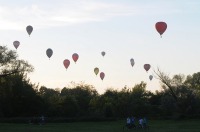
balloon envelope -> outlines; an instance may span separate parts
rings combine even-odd
[[[67,59],[66,58],[63,62],[64,65],[66,69],[69,67],[70,63],[71,62]]]
[[[106,53],[103,51],[102,50],[101,55],[104,57]]]
[[[149,75],[149,79],[152,80],[153,79],[153,75]]]
[[[77,53],[74,53],[72,56],[72,58],[74,61],[75,62],[78,60],[79,56]]]
[[[103,80],[105,76],[104,72],[101,72],[100,75],[101,80]]]
[[[97,75],[99,72],[99,68],[95,67],[97,68],[94,68],[94,73]]]
[[[33,29],[34,28],[30,25],[26,27],[26,30],[30,37],[31,32],[32,34]]]
[[[50,58],[51,57],[53,53],[52,49],[48,48],[46,51],[46,55]]]
[[[132,67],[133,67],[135,63],[133,58],[131,58],[130,61]]]
[[[151,66],[149,65],[151,64],[144,64],[144,68],[147,72],[149,70]]]
[[[167,24],[164,22],[157,22],[155,25],[155,27],[158,33],[161,35],[164,33],[167,28]]]
[[[18,41],[14,41],[13,44],[16,49],[17,49],[20,44],[20,42]]]

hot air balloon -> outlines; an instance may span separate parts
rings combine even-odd
[[[30,37],[31,32],[32,34],[33,29],[34,28],[30,25],[26,27],[26,30]]]
[[[100,75],[101,80],[103,80],[105,76],[104,72],[101,72]]]
[[[78,61],[79,55],[76,53],[75,52],[72,56],[72,58],[76,64],[77,59]]]
[[[164,22],[157,22],[155,25],[155,27],[157,31],[160,35],[162,38],[162,35],[165,31],[167,28],[167,24]]]
[[[132,67],[133,67],[135,63],[133,58],[131,58],[130,61]]]
[[[101,55],[104,57],[106,53],[103,51],[102,50]]]
[[[94,68],[94,73],[97,75],[99,72],[99,68],[95,67],[97,68]]]
[[[48,48],[46,51],[46,55],[50,58],[51,57],[53,53],[52,49]]]
[[[66,58],[63,62],[64,65],[66,69],[69,67],[70,63],[71,62],[67,59]]]
[[[150,82],[153,78],[153,75],[149,75]]]
[[[149,70],[151,66],[149,65],[151,64],[144,64],[144,68],[147,72]]]
[[[17,49],[20,44],[20,42],[18,41],[14,41],[13,44],[16,49]]]

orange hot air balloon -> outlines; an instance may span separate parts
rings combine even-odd
[[[66,69],[69,67],[70,63],[71,62],[67,59],[66,58],[63,62],[64,65]]]
[[[100,75],[101,80],[103,80],[105,76],[104,72],[101,72]]]
[[[94,73],[97,75],[99,72],[99,68],[95,67],[97,68],[94,68]]]
[[[17,49],[20,44],[20,42],[18,41],[14,41],[13,44],[16,49]]]
[[[144,68],[147,72],[150,68],[152,66],[149,64],[144,64]]]
[[[76,64],[77,59],[78,61],[79,55],[76,53],[75,52],[72,56],[72,58]]]
[[[162,35],[165,31],[167,28],[167,24],[164,22],[157,22],[155,25],[155,27],[157,31],[160,35],[162,38]]]

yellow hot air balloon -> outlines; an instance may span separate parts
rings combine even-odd
[[[95,67],[97,68],[94,68],[94,73],[97,75],[99,72],[99,68]]]

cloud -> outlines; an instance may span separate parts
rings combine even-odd
[[[176,8],[170,3],[162,3],[154,4],[156,3],[140,4],[133,4],[133,2],[129,4],[127,3],[119,4],[121,3],[110,3],[94,1],[82,1],[76,0],[70,2],[63,1],[59,3],[54,3],[57,1],[52,1],[48,4],[44,3],[30,3],[29,5],[7,6],[0,6],[0,29],[9,30],[24,30],[24,27],[30,24],[38,27],[39,28],[45,28],[55,26],[65,26],[73,24],[78,24],[90,22],[96,22],[105,21],[110,19],[114,17],[128,16],[141,15],[154,15],[179,13],[182,11]]]
[[[124,5],[111,4],[98,2],[70,2],[72,3],[67,2],[60,5],[58,4],[45,5],[39,4],[34,4],[19,6],[0,6],[0,29],[9,30],[24,30],[24,26],[31,24],[36,26],[39,28],[43,28],[55,26],[64,26],[73,24],[77,24],[89,22],[93,22],[104,21],[110,18],[118,16],[122,16],[126,15],[130,13],[126,6]]]

